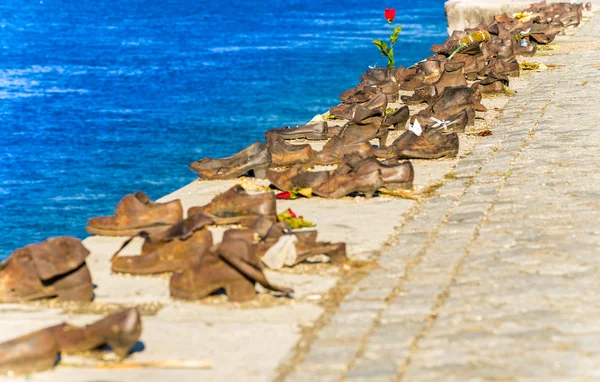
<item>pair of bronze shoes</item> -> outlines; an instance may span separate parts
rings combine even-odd
[[[399,188],[406,189],[412,188],[414,177],[414,171],[411,162],[405,162],[394,165],[388,165],[381,163],[372,157],[365,158],[356,154],[347,156],[344,165],[335,170],[307,172],[297,169],[290,169],[280,172],[271,170],[267,172],[267,177],[273,186],[284,191],[306,188],[310,188],[313,194],[326,198],[339,198],[353,194],[360,193],[370,198],[382,187],[395,189]]]
[[[32,244],[16,250],[5,260],[0,265],[0,303],[9,303],[29,301],[40,299],[56,297],[63,301],[91,301],[93,297],[93,286],[91,276],[85,260],[89,253],[80,240],[73,237],[62,236],[48,239],[40,243]]]
[[[428,114],[418,114],[414,116],[409,129],[400,136],[390,146],[374,149],[374,155],[379,158],[388,159],[435,159],[445,157],[454,157],[458,154],[459,146],[459,138],[457,132],[463,132],[468,122],[468,115],[466,109],[445,120],[439,118],[442,117]]]
[[[248,194],[242,186],[236,185],[225,192],[216,196],[206,206],[191,207],[188,211],[188,217],[181,220],[164,231],[154,234],[142,231],[136,235],[144,238],[144,243],[139,256],[117,256],[131,241],[133,237],[126,241],[112,258],[112,270],[116,272],[136,274],[147,274],[182,271],[187,263],[186,257],[205,253],[213,246],[212,235],[208,229],[209,225],[219,225],[240,224],[244,226],[253,226],[259,218],[265,220],[275,222],[277,218],[276,213],[276,198],[272,192],[253,194]]]
[[[143,275],[172,272],[169,286],[172,297],[188,300],[199,300],[223,289],[231,301],[238,302],[247,301],[255,296],[255,283],[258,282],[266,288],[283,293],[292,293],[291,289],[271,285],[265,277],[259,260],[255,255],[254,247],[241,240],[225,240],[217,246],[213,245],[212,233],[206,228],[213,223],[211,218],[201,213],[197,213],[180,222],[161,235],[145,235],[141,253],[136,256],[118,256],[119,252],[134,238],[128,239],[111,259],[111,268],[114,272]]]
[[[137,342],[142,332],[142,325],[139,312],[134,307],[107,316],[85,327],[80,327],[65,323],[39,330],[0,344],[0,374],[20,375],[47,370],[54,367],[61,353],[77,353],[92,350],[108,344],[118,357],[122,359],[126,357]]]

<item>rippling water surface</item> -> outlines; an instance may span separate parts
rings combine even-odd
[[[427,56],[430,45],[444,40],[446,25],[442,0],[399,1],[265,0],[258,2],[226,1],[192,1],[120,0],[86,1],[52,0],[35,1],[13,0],[0,3],[0,191],[0,258],[8,255],[13,249],[54,235],[86,236],[85,223],[90,216],[107,215],[122,196],[138,189],[157,199],[195,179],[187,164],[204,156],[226,156],[261,138],[264,130],[288,124],[301,124],[335,104],[340,93],[358,82],[357,77],[371,65],[387,65],[370,42],[374,38],[386,39],[388,32],[382,9],[392,6],[398,9],[397,22],[404,27],[396,47],[397,64],[409,65]]]

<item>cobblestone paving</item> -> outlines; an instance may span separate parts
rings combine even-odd
[[[285,380],[294,381],[600,381],[600,168],[600,122],[595,112],[600,106],[600,50],[585,50],[554,56],[551,63],[566,65],[553,70],[533,75],[528,88],[513,97],[489,137],[457,165],[455,173],[402,229],[397,245],[388,248],[379,259],[380,268],[361,280],[343,302],[313,343],[306,357]],[[600,13],[579,31],[574,41],[600,41]]]

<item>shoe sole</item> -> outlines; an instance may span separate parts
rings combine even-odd
[[[169,228],[172,225],[156,225],[152,226],[140,227],[125,229],[108,229],[89,226],[86,227],[86,231],[94,235],[107,236],[133,236],[137,234],[142,231],[144,231],[150,234],[155,234],[160,233]]]

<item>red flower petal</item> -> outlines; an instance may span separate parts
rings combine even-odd
[[[291,209],[286,210],[288,211],[290,215],[294,218],[298,217],[297,216]]]
[[[278,194],[276,194],[276,199],[287,199],[291,198],[291,192],[287,191],[285,191]]]
[[[384,17],[389,21],[387,22],[391,22],[395,19],[396,11],[395,9],[385,9],[384,13]]]

